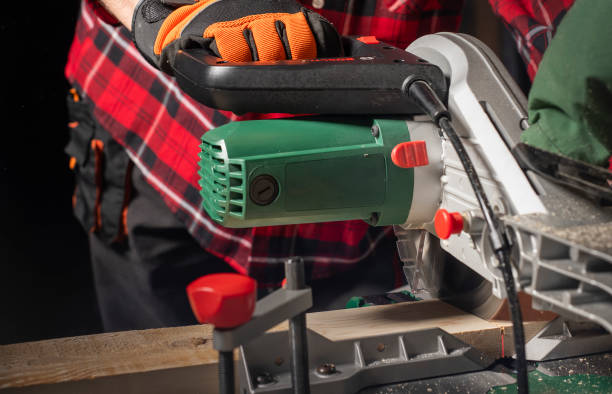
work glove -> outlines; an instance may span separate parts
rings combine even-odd
[[[177,52],[182,49],[194,48],[204,48],[213,55],[230,62],[266,61],[290,59],[307,59],[321,57],[338,57],[341,53],[340,37],[332,24],[318,14],[303,7],[293,0],[141,0],[136,7],[132,23],[133,39],[138,49],[150,63],[172,75],[172,65]]]

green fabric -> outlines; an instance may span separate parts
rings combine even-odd
[[[556,153],[593,164],[607,167],[612,149],[612,0],[577,0],[562,21],[553,40],[544,55],[530,92],[528,106],[530,127],[523,133],[521,140],[526,143]]]
[[[345,306],[345,310],[346,309],[358,308],[366,305],[365,301],[363,297],[353,296],[348,301]]]
[[[612,377],[589,374],[580,374],[565,376],[550,376],[537,370],[529,372],[528,376],[530,393],[535,394],[549,394],[554,393],[558,394],[565,393],[569,394],[580,393],[599,393],[603,394],[612,392]],[[513,394],[517,393],[517,383],[503,386],[497,386],[490,389],[487,394]]]

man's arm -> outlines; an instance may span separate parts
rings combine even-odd
[[[131,30],[132,18],[135,8],[139,0],[99,0],[102,5],[125,26]]]

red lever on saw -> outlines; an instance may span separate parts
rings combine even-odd
[[[429,164],[426,143],[425,141],[408,141],[397,144],[392,150],[391,155],[392,162],[397,166],[401,168],[412,168],[421,166],[425,166]]]
[[[463,218],[461,214],[457,212],[449,212],[445,209],[439,209],[436,213],[434,220],[434,224],[436,231],[437,235],[442,239],[447,239],[453,234],[459,234],[463,230],[464,224]]]
[[[187,293],[192,310],[200,323],[209,323],[218,328],[232,328],[244,324],[250,320],[255,308],[256,300],[256,281],[248,276],[228,273],[208,275],[198,278],[187,286]]]

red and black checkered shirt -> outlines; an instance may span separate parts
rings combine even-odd
[[[226,229],[213,222],[202,209],[198,185],[198,157],[200,138],[203,133],[231,121],[254,119],[256,115],[238,116],[202,106],[183,93],[172,78],[151,67],[133,47],[128,30],[113,23],[112,18],[93,2],[89,0],[83,2],[74,40],[66,68],[66,76],[82,95],[92,101],[94,117],[126,150],[131,159],[163,198],[169,208],[207,251],[222,258],[239,271],[255,277],[261,285],[277,285],[283,277],[282,261],[291,254],[302,256],[307,263],[312,278],[325,278],[363,259],[371,253],[383,238],[390,235],[390,228],[373,228],[359,221],[238,229]],[[417,37],[437,31],[457,31],[463,0],[306,0],[302,0],[305,6],[319,12],[332,22],[341,34],[371,35],[398,47],[405,47]],[[519,1],[491,1],[500,13]],[[524,16],[534,14],[515,12],[518,17],[505,19],[512,26]],[[529,51],[530,60],[536,59]]]
[[[494,12],[500,16],[513,34],[519,53],[525,62],[530,79],[533,80],[543,55],[550,42],[561,20],[572,5],[575,0],[489,0]]]
[[[200,138],[206,131],[232,121],[257,118],[256,114],[240,118],[231,113],[211,109],[197,103],[183,93],[172,78],[151,67],[132,45],[129,32],[123,27],[117,25],[93,2],[83,2],[66,70],[67,79],[93,103],[94,117],[126,150],[132,161],[142,171],[149,183],[157,189],[168,206],[207,251],[222,258],[235,268],[256,278],[261,285],[277,285],[284,275],[281,262],[290,255],[291,248],[308,263],[311,278],[324,278],[347,267],[369,255],[383,238],[390,235],[390,228],[373,228],[361,221],[356,221],[240,229],[226,229],[213,222],[202,209],[198,185],[198,157]],[[311,3],[304,1],[306,6],[319,12],[331,21],[342,34],[376,35],[379,39],[400,47],[405,47],[418,36],[438,31],[456,31],[459,25],[462,0],[355,0],[316,0]]]

